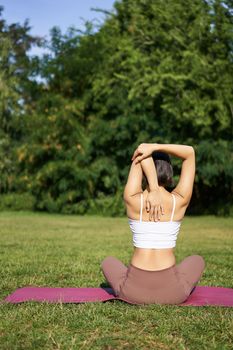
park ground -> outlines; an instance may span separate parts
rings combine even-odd
[[[217,307],[186,307],[158,305],[134,306],[116,300],[111,302],[79,304],[54,304],[31,302],[13,305],[0,303],[0,350],[29,349],[104,349],[108,350],[119,349],[170,349],[178,350],[191,349],[217,349],[222,350],[233,349],[233,312],[231,308]],[[107,256],[115,256],[128,265],[132,249],[131,236],[127,218],[111,218],[95,216],[80,216],[52,215],[41,213],[17,212],[0,212],[0,269],[1,273],[0,286],[0,296],[1,300],[16,289],[27,285],[65,287],[97,287],[105,281],[100,268],[101,261]],[[188,255],[201,254],[207,263],[200,285],[233,287],[232,272],[233,218],[223,218],[211,216],[187,217],[183,220],[176,250],[177,263]]]

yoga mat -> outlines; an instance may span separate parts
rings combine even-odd
[[[27,301],[31,301],[55,303],[59,302],[64,303],[100,302],[117,299],[127,302],[127,300],[115,297],[111,288],[66,288],[42,287],[28,286],[20,288],[5,298],[2,302],[19,303]],[[207,306],[205,305],[218,306],[233,307],[233,289],[220,287],[197,286],[186,301],[178,305],[183,306]]]

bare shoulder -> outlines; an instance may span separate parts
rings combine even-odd
[[[163,191],[162,196],[163,203],[164,205],[164,209],[165,213],[161,221],[169,221],[171,217],[173,206],[172,194],[174,194],[176,199],[176,206],[174,216],[174,220],[181,220],[184,216],[187,206],[183,206],[183,197],[174,191],[171,192],[167,191]],[[141,197],[143,202],[142,205],[143,210],[142,211],[142,215],[143,221],[149,221],[149,214],[146,210],[146,206],[145,206],[147,195],[147,190],[136,194],[126,201],[125,202],[126,209],[127,213],[127,217],[136,220],[140,220]]]
[[[128,197],[127,196],[127,200],[124,200],[125,205],[127,214],[128,217],[136,220],[140,217],[139,216],[141,205],[141,196],[143,193],[144,192],[140,192],[132,196]]]
[[[171,193],[172,194],[175,196],[176,204],[176,208],[183,208],[186,212],[186,210],[189,205],[190,201],[190,196],[188,200],[187,199],[187,198],[183,196],[183,195],[179,193],[174,189]]]

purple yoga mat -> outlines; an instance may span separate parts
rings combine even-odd
[[[3,302],[15,303],[19,303],[27,301],[33,301],[54,303],[58,302],[65,303],[77,303],[105,301],[116,299],[126,301],[126,300],[115,297],[111,288],[66,288],[42,287],[26,286],[18,289],[3,300]],[[202,286],[197,286],[187,300],[179,306],[203,306],[207,305],[233,307],[233,288],[214,287]]]

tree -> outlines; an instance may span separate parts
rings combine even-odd
[[[38,44],[40,40],[29,35],[30,28],[27,21],[23,25],[15,24],[7,25],[2,16],[3,7],[0,7],[0,92],[0,152],[1,156],[0,167],[1,171],[0,182],[0,192],[2,193],[15,189],[17,185],[14,181],[14,177],[16,172],[14,149],[20,143],[23,132],[23,118],[25,109],[25,105],[33,89],[34,82],[30,80],[32,69],[31,62],[27,54],[28,51],[33,44]]]
[[[2,72],[5,83],[5,95],[0,98],[2,104],[11,100],[10,112],[13,122],[7,148],[17,141],[17,156],[16,177],[11,182],[15,191],[28,190],[35,198],[36,209],[61,212],[82,213],[99,212],[115,215],[124,213],[122,195],[130,165],[130,158],[136,146],[142,142],[181,143],[194,145],[197,156],[197,174],[190,212],[197,213],[214,213],[229,214],[232,207],[232,163],[228,162],[232,155],[233,78],[232,53],[232,18],[233,14],[231,1],[184,0],[177,2],[171,1],[123,0],[114,2],[114,11],[106,13],[105,21],[98,31],[89,23],[84,33],[72,27],[63,35],[58,27],[52,28],[50,41],[46,44],[51,52],[43,57],[30,59],[26,50],[20,49],[22,41],[26,49],[33,42],[28,33],[28,25],[23,29],[16,25],[11,33],[4,28],[5,48],[0,55],[7,58],[8,46],[12,44],[18,54],[6,67],[16,73],[10,74],[7,69]],[[180,169],[180,160],[172,159],[176,174]],[[209,205],[209,197],[215,205]],[[7,128],[11,125],[8,117]],[[16,30],[17,36],[11,35]],[[22,39],[14,41],[15,37]]]

